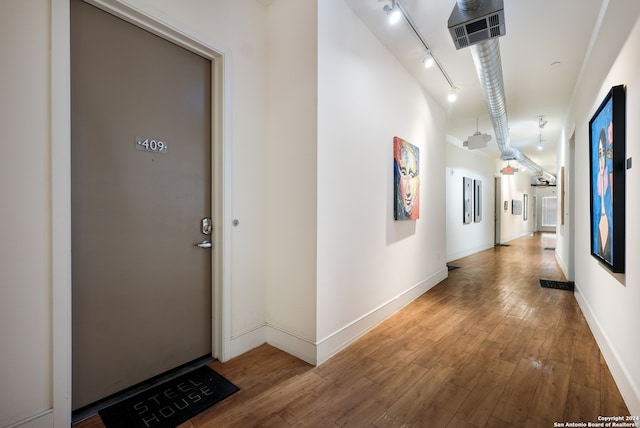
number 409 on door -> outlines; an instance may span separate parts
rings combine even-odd
[[[136,137],[135,142],[135,148],[139,150],[155,152],[156,153],[168,153],[168,145],[164,142],[160,140],[143,137]]]

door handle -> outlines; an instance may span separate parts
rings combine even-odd
[[[200,248],[210,248],[212,247],[212,243],[211,242],[207,240],[203,240],[202,242],[194,244],[196,246]]]

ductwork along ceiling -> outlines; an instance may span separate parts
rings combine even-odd
[[[547,0],[504,2],[505,10],[494,5],[500,0],[481,0],[460,2],[460,6],[453,0],[344,0],[354,13],[443,110],[446,116],[445,132],[448,143],[471,149],[492,159],[513,160],[512,165],[517,166],[516,161],[524,165],[520,168],[540,177],[538,182],[551,181],[558,168],[557,147],[568,136],[564,134],[566,115],[574,96],[573,91],[580,76],[594,36],[598,32],[600,19],[607,7],[603,0]],[[483,24],[472,20],[466,43],[452,36],[448,23],[454,9],[474,10],[489,10],[486,26],[494,37],[507,36],[487,43],[478,42]],[[391,24],[384,8],[399,4],[411,17],[431,53],[435,55],[447,73],[441,73],[437,67],[425,68],[425,48],[405,21]],[[453,88],[458,100],[452,103],[446,100]],[[492,76],[498,69],[504,76]],[[489,84],[487,88],[481,87],[482,82]]]
[[[500,52],[499,37],[506,34],[502,0],[458,0],[449,19],[449,27],[454,43],[458,49],[469,48],[486,102],[489,114],[502,160],[514,160],[537,175],[542,177],[551,184],[555,184],[557,177],[544,169],[516,148],[510,146],[510,141],[506,101]]]

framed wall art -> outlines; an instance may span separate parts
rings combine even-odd
[[[590,188],[590,197],[591,255],[613,272],[620,273],[625,271],[625,168],[626,146],[625,91],[624,86],[620,85],[611,88],[589,122]]]
[[[521,215],[522,213],[522,201],[520,200],[513,199],[512,202],[512,214],[515,215]]]
[[[408,142],[398,137],[394,137],[394,220],[415,220],[420,218],[420,198],[419,157],[419,148]]]
[[[482,218],[482,180],[474,180],[474,222],[480,222]]]
[[[472,219],[473,207],[473,180],[467,177],[463,177],[463,223],[467,224],[471,223]]]

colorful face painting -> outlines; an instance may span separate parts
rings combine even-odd
[[[610,99],[604,106],[599,114],[591,123],[592,169],[591,173],[592,193],[592,253],[597,255],[610,265],[612,262],[612,246],[613,206],[612,202],[613,182],[612,166],[613,148],[612,109],[612,102]]]
[[[409,143],[398,137],[394,137],[394,212],[394,216],[395,220],[414,220],[419,218],[420,214],[420,203],[419,199],[420,191],[419,164],[419,148]]]
[[[589,123],[590,145],[589,149],[590,165],[590,173],[591,255],[605,267],[615,273],[623,273],[625,269],[625,252],[626,196],[626,170],[631,167],[631,158],[627,159],[626,146],[626,98],[624,84],[612,87],[601,103]]]

